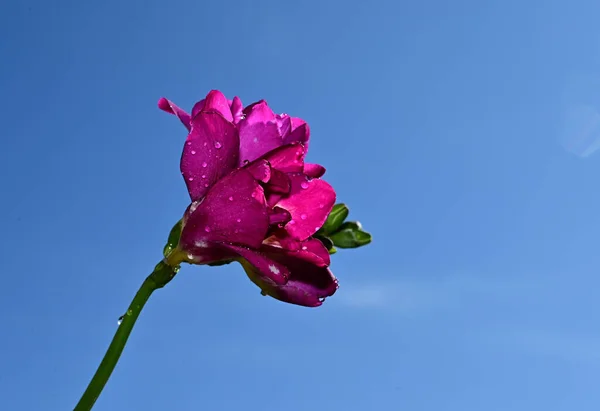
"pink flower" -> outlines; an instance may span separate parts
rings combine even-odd
[[[306,306],[319,306],[326,297],[333,295],[337,288],[337,281],[329,269],[329,252],[320,241],[312,237],[323,225],[335,202],[336,195],[332,187],[320,178],[326,171],[321,165],[304,163],[310,133],[308,125],[303,120],[283,114],[275,115],[263,99],[244,108],[238,96],[230,101],[220,92],[213,90],[204,99],[195,104],[190,115],[165,98],[160,99],[158,104],[161,109],[177,116],[189,131],[181,159],[181,168],[192,202],[184,214],[182,232],[176,252],[182,255],[181,259],[194,264],[210,264],[235,260],[241,263],[250,279],[262,289],[262,293],[286,302]]]

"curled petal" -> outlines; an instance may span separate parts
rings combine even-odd
[[[238,169],[220,180],[211,188],[204,199],[193,204],[189,209],[179,243],[183,250],[188,251],[194,247],[209,248],[215,243],[232,243],[253,248],[259,248],[268,230],[269,224],[269,216],[265,201],[263,189],[249,172],[242,169]]]
[[[246,165],[245,169],[253,175],[255,179],[264,183],[270,182],[271,174],[271,167],[268,161],[264,160],[258,160]]]
[[[271,175],[266,188],[269,193],[289,194],[290,190],[290,182],[289,178],[286,173],[280,171],[273,168],[271,168]]]
[[[278,201],[277,206],[282,208],[288,211],[292,218],[286,225],[285,229],[291,237],[300,241],[305,240],[321,228],[330,212],[335,202],[336,196],[335,192],[329,184],[323,180],[317,179],[308,179],[304,174],[289,174],[291,185],[291,190],[289,195]]]
[[[304,174],[311,178],[319,178],[323,176],[325,174],[326,170],[324,167],[318,164],[313,164],[305,163],[304,166]]]
[[[269,224],[272,225],[277,225],[287,223],[291,218],[291,217],[290,213],[285,210],[278,207],[273,207],[269,215]]]
[[[262,278],[263,281],[271,285],[282,285],[286,283],[290,274],[287,267],[276,261],[270,259],[261,252],[233,245],[223,244],[223,246],[233,251],[243,258],[248,263],[254,267],[254,268]]]
[[[299,143],[294,143],[281,146],[265,154],[262,158],[270,162],[272,168],[285,173],[295,173],[302,172],[304,165],[305,150],[303,145]]]
[[[269,252],[278,253],[287,257],[293,257],[310,263],[320,267],[325,267],[330,265],[330,255],[328,249],[324,246],[322,242],[314,238],[309,239],[301,242],[290,238],[279,238],[275,235],[265,240],[263,244],[263,249]]]
[[[173,114],[178,117],[181,122],[189,131],[191,126],[190,123],[190,115],[169,100],[165,98],[161,98],[158,102],[158,107],[162,110],[169,113]]]
[[[190,196],[194,201],[202,198],[213,184],[237,166],[237,162],[239,139],[235,126],[217,113],[211,112],[203,112],[193,118],[190,132],[185,143],[181,161],[181,170],[186,182]]]
[[[241,101],[239,97],[235,96],[233,100],[231,101],[230,105],[230,109],[233,116],[233,120],[234,124],[238,124],[239,122],[243,117],[244,116],[243,111],[243,106]]]
[[[303,306],[312,307],[320,306],[325,298],[334,294],[338,287],[338,282],[327,267],[319,267],[305,261],[299,259],[268,253],[267,256],[274,260],[276,260],[287,267],[290,273],[287,283],[280,285],[274,284],[270,281],[266,280],[264,274],[255,266],[248,262],[243,262],[242,264],[249,278],[257,285],[261,288],[264,293],[284,302]]]

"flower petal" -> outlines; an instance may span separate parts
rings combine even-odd
[[[232,243],[253,248],[259,248],[267,232],[269,225],[269,217],[265,201],[263,189],[248,171],[239,169],[218,181],[208,192],[205,198],[190,208],[188,217],[186,217],[179,244],[185,252],[195,247],[210,247],[211,243],[220,242]]]
[[[216,90],[211,90],[207,95],[204,101],[204,105],[201,111],[204,112],[217,112],[221,114],[228,122],[233,122],[233,116],[227,98],[220,91]]]
[[[316,164],[305,163],[304,166],[304,174],[311,178],[319,178],[323,176],[325,174],[326,170],[322,165]]]
[[[162,110],[169,113],[176,115],[182,123],[189,131],[191,126],[190,123],[190,115],[169,100],[165,98],[160,98],[158,102],[158,107]]]
[[[230,109],[233,116],[233,120],[234,124],[238,124],[240,120],[244,117],[243,110],[243,105],[240,98],[236,96],[235,96],[230,105]]]
[[[202,198],[213,184],[237,166],[239,139],[235,126],[217,113],[203,112],[192,119],[191,131],[184,146],[181,162],[181,170],[186,182],[190,196],[194,201]]]
[[[330,255],[328,249],[324,246],[322,242],[317,239],[313,238],[301,242],[290,238],[278,238],[278,234],[277,234],[263,241],[263,249],[268,252],[275,252],[286,256],[300,259],[320,267],[325,267],[330,265]]]
[[[310,134],[310,130],[308,124],[303,120],[299,118],[290,117],[291,126],[286,134],[282,135],[284,144],[287,144],[295,142],[301,142],[308,150],[308,146]]]
[[[273,168],[271,168],[271,173],[270,178],[266,187],[266,190],[270,193],[288,194],[290,191],[290,181],[286,173],[280,171]]]
[[[245,169],[253,175],[255,179],[264,183],[270,182],[271,174],[271,166],[267,160],[258,160],[246,165]]]
[[[291,185],[291,191],[289,196],[282,198],[276,205],[286,210],[291,214],[292,218],[285,226],[285,230],[294,238],[301,241],[306,239],[320,229],[327,218],[335,202],[336,196],[334,189],[326,182],[320,179],[309,179],[303,174],[298,173],[294,174],[289,174]]]
[[[276,261],[271,260],[261,252],[233,245],[223,244],[223,246],[235,252],[255,268],[257,275],[261,276],[263,281],[271,285],[282,285],[286,283],[290,274],[287,267]]]
[[[276,123],[274,114],[265,101],[261,101],[245,109],[247,116],[239,122],[240,148],[240,155],[239,160],[241,165],[245,161],[253,161],[268,152],[282,145],[282,140]]]
[[[295,173],[302,172],[304,165],[305,150],[303,145],[299,143],[290,144],[281,146],[265,154],[262,158],[270,162],[272,168],[285,173]]]
[[[266,280],[263,273],[255,266],[246,261],[242,264],[249,278],[262,289],[263,293],[271,296],[281,301],[302,306],[315,307],[320,306],[325,298],[334,294],[338,287],[338,282],[327,267],[319,267],[303,260],[287,257],[282,258],[284,259],[277,258],[278,261],[289,269],[290,273],[287,283],[283,285],[278,285]],[[273,259],[274,253],[268,253],[267,256]]]

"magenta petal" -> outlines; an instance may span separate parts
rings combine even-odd
[[[233,122],[233,117],[227,98],[220,91],[216,90],[211,90],[207,95],[204,102],[204,106],[201,111],[208,112],[217,112],[221,114],[228,122]]]
[[[329,252],[322,242],[314,238],[311,238],[305,241],[299,241],[288,238],[277,238],[276,234],[275,236],[270,237],[263,242],[263,249],[273,252],[276,252],[289,257],[293,257],[310,263],[319,267],[330,266],[330,256]]]
[[[273,207],[269,215],[269,224],[272,225],[276,225],[286,223],[291,219],[291,215],[285,210],[278,207]]]
[[[290,212],[292,219],[286,224],[285,229],[292,237],[298,240],[305,240],[321,228],[335,203],[336,195],[334,190],[326,181],[319,179],[308,179],[304,174],[290,174],[291,190],[289,196],[281,199],[276,205]]]
[[[238,169],[218,181],[208,192],[204,199],[191,207],[181,234],[180,245],[185,250],[195,247],[209,247],[211,243],[219,242],[233,243],[254,248],[260,247],[269,227],[269,218],[264,196],[263,189],[250,173],[245,170]]]
[[[282,145],[282,140],[277,125],[274,120],[274,115],[272,111],[264,101],[254,104],[249,111],[244,110],[248,115],[238,123],[240,139],[240,156],[239,160],[241,165],[245,161],[252,161],[258,158],[264,154]]]
[[[294,143],[279,147],[269,152],[262,157],[270,162],[272,168],[285,173],[295,173],[302,172],[304,165],[305,150],[302,144],[298,143]]]
[[[324,175],[326,170],[322,165],[316,164],[305,163],[304,166],[304,174],[311,178],[318,178]]]
[[[253,175],[255,179],[264,183],[270,182],[271,174],[271,167],[268,161],[264,160],[258,160],[246,165],[245,169]]]
[[[266,189],[269,194],[271,193],[288,194],[290,191],[290,182],[289,178],[287,174],[278,170],[271,168],[271,175],[267,185]]]
[[[287,267],[276,261],[270,259],[262,253],[257,251],[233,245],[223,244],[223,246],[237,253],[245,260],[254,267],[258,275],[262,277],[262,280],[273,285],[283,285],[288,281],[289,271]]]
[[[308,148],[309,137],[310,135],[310,130],[308,124],[303,120],[299,118],[290,118],[291,122],[291,128],[288,134],[283,135],[283,143],[287,144],[295,142],[299,142],[305,145],[306,148]]]
[[[190,125],[190,115],[169,100],[165,98],[161,98],[158,102],[158,107],[162,110],[169,113],[176,115],[182,123],[189,131],[191,126]]]
[[[203,109],[205,104],[205,99],[202,99],[193,106],[191,113],[191,118],[193,118],[197,116]]]
[[[243,110],[243,106],[240,98],[236,96],[235,96],[231,103],[230,104],[230,109],[233,116],[233,120],[234,124],[238,124],[240,120],[244,117]]]
[[[263,274],[254,267],[244,264],[245,271],[250,279],[262,289],[264,293],[284,302],[303,306],[312,307],[320,306],[325,298],[334,294],[338,287],[337,281],[331,272],[327,267],[319,267],[304,261],[293,258],[282,257],[272,253],[267,253],[268,257],[275,259],[288,268],[290,273],[287,283],[283,285],[277,285],[265,280]]]
[[[213,184],[237,166],[237,160],[239,141],[237,131],[234,125],[226,120],[218,113],[203,112],[193,119],[190,133],[185,144],[181,160],[181,171],[185,179],[192,200],[197,200],[203,197]]]

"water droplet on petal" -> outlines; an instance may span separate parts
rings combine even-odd
[[[258,139],[256,136],[253,140],[254,143],[258,143]]]
[[[194,178],[193,177],[189,177],[188,180],[189,182],[190,180],[190,182],[194,180]]]
[[[195,150],[191,150],[191,154],[194,155],[196,154],[196,151]]]
[[[248,164],[249,164],[249,160],[244,160],[243,163],[244,166]]]
[[[309,185],[308,182],[305,181],[300,184],[300,185],[302,189],[307,189]]]
[[[319,297],[319,300],[321,303],[325,301],[326,298],[324,297]]]
[[[207,163],[205,162],[203,162],[202,165],[203,168],[206,168],[207,167]]]
[[[206,175],[203,175],[200,177],[205,178],[206,178]]]
[[[316,226],[314,230],[315,230],[315,232],[320,230],[322,228],[318,226]]]
[[[229,201],[233,201],[233,196],[230,196],[229,199]]]
[[[207,233],[211,231],[210,227],[209,226],[205,226],[205,232],[207,232]]]
[[[215,146],[216,149],[220,149],[222,146],[220,142],[215,142],[214,146]]]
[[[307,246],[302,246],[302,250],[307,250]]]
[[[294,220],[290,220],[288,224],[291,225],[295,224],[295,221]]]
[[[204,184],[205,188],[208,188],[210,186],[208,185],[210,184],[206,183]]]
[[[301,214],[301,216],[300,216],[302,220],[306,220],[307,216],[306,214]]]
[[[186,144],[189,146],[192,144],[191,140],[190,142],[189,140]]]
[[[326,206],[323,204],[319,204],[319,208],[322,209]]]
[[[236,221],[239,223],[241,222],[241,219],[239,218],[238,217]]]

